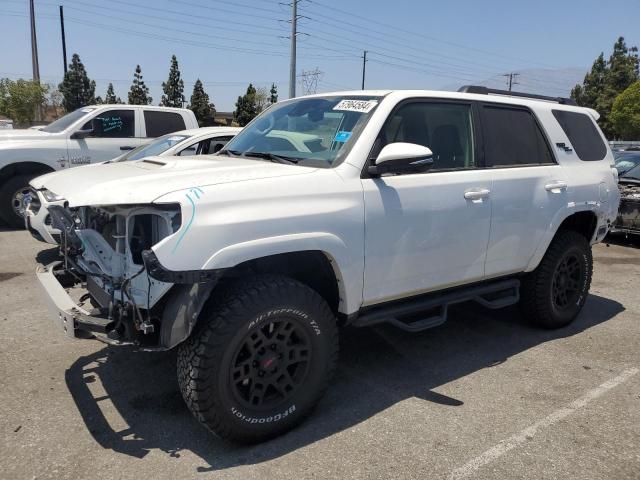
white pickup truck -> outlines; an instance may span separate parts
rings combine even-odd
[[[187,109],[134,105],[97,105],[80,108],[55,121],[39,130],[29,129],[0,130],[0,219],[11,226],[20,227],[24,225],[24,207],[22,199],[28,192],[30,180],[42,174],[66,168],[109,160],[144,143],[149,139],[180,130],[198,128],[197,121],[192,111]]]
[[[160,156],[75,169],[37,183],[66,200],[64,206],[49,207],[53,225],[62,232],[61,249],[64,259],[38,269],[37,275],[50,302],[53,319],[69,338],[95,338],[114,345],[132,344],[147,350],[178,348],[178,380],[185,401],[197,419],[221,437],[242,441],[260,441],[288,430],[309,414],[327,386],[338,354],[338,325],[363,327],[386,322],[413,333],[446,322],[449,305],[471,300],[493,309],[519,303],[524,317],[543,328],[561,328],[575,319],[587,300],[592,274],[591,245],[603,240],[616,216],[620,197],[612,153],[596,123],[597,112],[571,105],[571,101],[470,87],[461,92],[407,91],[365,91],[332,93],[289,100],[272,106],[241,131],[218,154],[194,160]]]

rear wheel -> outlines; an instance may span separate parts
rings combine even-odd
[[[524,316],[533,324],[546,328],[560,328],[572,322],[581,310],[585,302],[589,291],[592,275],[593,265],[591,249],[588,242],[584,236],[574,231],[562,231],[557,234],[539,265],[535,270],[524,277],[521,288],[521,309]]]
[[[255,278],[231,285],[224,294],[216,296],[208,313],[204,313],[199,320],[200,327],[178,350],[178,380],[183,397],[193,414],[208,428],[221,437],[241,442],[255,442],[264,440],[289,430],[308,415],[325,390],[335,367],[338,349],[336,319],[325,301],[314,291],[305,285],[286,277],[269,275]]]
[[[0,216],[8,226],[19,228],[24,228],[24,209],[23,200],[25,196],[29,194],[30,190],[29,183],[36,175],[28,174],[23,174],[9,178],[0,188]]]

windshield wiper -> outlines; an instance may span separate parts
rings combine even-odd
[[[266,152],[244,152],[242,155],[246,157],[252,157],[259,158],[271,161],[275,163],[290,164],[297,164],[300,160],[299,158],[289,157],[276,155],[272,153]]]
[[[217,155],[236,156],[241,156],[242,152],[237,151],[233,150],[221,150],[215,154]]]

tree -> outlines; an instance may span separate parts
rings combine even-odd
[[[571,96],[579,105],[595,109],[597,106],[597,101],[603,90],[607,66],[602,52],[593,64],[590,72],[586,74],[582,85],[577,85],[572,89]]]
[[[627,48],[623,37],[619,37],[615,44],[609,60],[605,63],[603,52],[595,61],[590,72],[586,75],[582,85],[576,85],[570,95],[579,105],[592,108],[600,113],[599,123],[603,131],[608,138],[613,138],[615,134],[614,128],[609,118],[614,101],[618,95],[639,79],[639,61],[636,47]]]
[[[90,105],[95,103],[95,81],[90,80],[78,54],[74,52],[71,62],[62,82],[58,87],[63,96],[63,106],[67,112],[73,111],[83,106]]]
[[[0,114],[8,117],[9,90],[9,85],[11,80],[7,78],[2,78],[0,81]]]
[[[209,95],[204,90],[202,82],[198,78],[195,83],[192,95],[191,95],[189,108],[193,111],[197,119],[199,126],[210,126],[214,124],[215,108],[214,104],[210,102]]]
[[[270,90],[270,103],[272,104],[277,103],[278,99],[278,96],[277,87],[274,82],[273,84],[272,82],[272,86]]]
[[[256,109],[256,113],[261,113],[270,103],[270,92],[264,87],[260,87],[256,89],[255,99]]]
[[[250,83],[244,96],[239,96],[236,105],[236,109],[234,112],[234,119],[240,126],[244,127],[259,113],[256,101],[256,89]]]
[[[114,88],[112,83],[109,83],[108,86],[104,101],[105,104],[120,104],[123,102],[120,98],[115,95]]]
[[[0,80],[0,113],[12,119],[17,125],[29,125],[35,118],[37,109],[44,105],[46,101],[48,90],[48,86],[35,81],[19,79],[15,81],[6,78]]]
[[[613,104],[610,116],[610,121],[619,139],[626,140],[636,140],[640,139],[640,80],[630,86],[619,95],[616,98]]]
[[[181,108],[183,106],[184,98],[183,91],[184,93],[184,83],[181,77],[176,56],[172,54],[169,76],[167,82],[163,82],[162,86],[164,94],[162,96],[161,105],[171,107],[177,107]]]
[[[148,105],[152,103],[152,97],[149,96],[149,89],[145,84],[141,73],[141,69],[140,65],[137,65],[134,75],[134,79],[129,91],[128,96],[128,103],[134,105]]]
[[[47,85],[49,92],[48,98],[46,103],[56,110],[63,105],[64,98],[62,94],[56,87],[54,84],[49,84]]]

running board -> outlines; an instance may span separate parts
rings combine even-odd
[[[417,332],[440,325],[446,321],[449,306],[469,301],[474,301],[488,308],[496,309],[515,304],[519,301],[519,291],[520,281],[516,279],[505,280],[449,290],[444,293],[434,293],[416,297],[378,307],[372,307],[359,315],[351,324],[357,327],[369,326],[387,322],[407,332]]]

